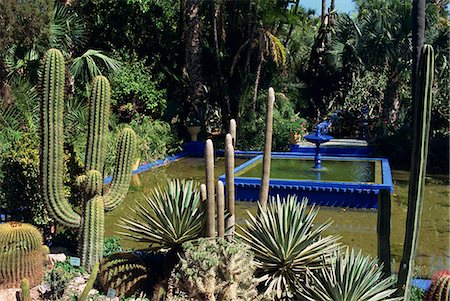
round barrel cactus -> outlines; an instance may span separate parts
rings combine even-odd
[[[23,279],[27,278],[31,287],[40,283],[43,278],[43,268],[45,257],[48,252],[48,248],[43,245],[43,239],[42,235],[36,227],[28,224],[17,222],[9,222],[0,225],[0,289],[16,287],[20,287]]]

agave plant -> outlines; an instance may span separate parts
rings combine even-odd
[[[257,273],[267,295],[276,292],[277,298],[291,297],[300,293],[303,286],[307,270],[320,269],[330,258],[339,246],[337,236],[328,236],[322,237],[322,232],[330,226],[330,222],[318,225],[312,224],[319,210],[313,206],[308,212],[306,198],[299,203],[296,196],[289,196],[285,199],[281,199],[278,195],[268,206],[264,211],[258,203],[260,214],[255,216],[248,212],[250,219],[246,221],[247,228],[240,227],[242,234],[237,233],[244,241],[248,243],[255,254],[255,261],[258,269]]]
[[[175,251],[180,250],[183,243],[200,237],[204,227],[203,212],[200,207],[200,194],[193,181],[181,181],[177,179],[169,181],[167,189],[163,189],[159,186],[154,191],[150,198],[146,198],[150,210],[138,203],[136,208],[131,208],[132,214],[122,219],[120,226],[127,231],[119,233],[135,241],[149,243],[149,249],[164,252]]]
[[[391,278],[382,279],[383,272],[376,259],[373,259],[369,256],[363,256],[360,251],[356,256],[354,251],[347,248],[344,254],[338,249],[337,254],[329,267],[311,273],[306,290],[303,295],[306,300],[315,301],[367,301],[390,300],[402,300],[402,298],[389,298],[395,291],[395,281]]]

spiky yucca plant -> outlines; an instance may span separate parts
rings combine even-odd
[[[313,301],[368,301],[391,300],[402,300],[402,298],[389,297],[397,290],[394,288],[395,282],[392,278],[383,279],[383,274],[382,267],[378,265],[378,261],[368,256],[363,256],[361,252],[357,253],[352,249],[351,251],[347,248],[344,254],[339,249],[329,267],[312,272],[308,278],[306,291],[302,294],[306,300]]]
[[[258,203],[260,212],[256,217],[249,213],[250,220],[246,220],[247,228],[239,227],[243,233],[238,235],[251,246],[251,250],[255,253],[255,261],[258,269],[257,274],[262,282],[266,294],[276,292],[277,298],[293,297],[299,293],[304,285],[304,279],[307,270],[311,270],[323,268],[324,263],[333,255],[338,247],[338,236],[322,236],[323,231],[330,226],[330,222],[318,225],[312,224],[319,210],[313,206],[308,212],[306,198],[299,203],[296,196],[289,196],[285,199],[281,199],[278,195],[268,206],[264,211]]]
[[[183,243],[200,237],[204,227],[203,212],[200,207],[200,194],[193,181],[181,181],[177,179],[175,180],[170,180],[166,189],[160,187],[156,188],[151,196],[147,200],[150,210],[141,204],[137,204],[137,208],[131,208],[131,214],[121,220],[120,226],[127,231],[119,233],[133,240],[140,242],[149,243],[149,249],[165,252],[179,250]]]

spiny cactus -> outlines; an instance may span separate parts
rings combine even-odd
[[[99,262],[96,262],[93,267],[88,281],[78,301],[86,301],[88,297],[90,291],[93,287],[95,281],[96,281],[99,270]]]
[[[100,280],[102,287],[106,290],[109,288],[115,289],[118,295],[130,296],[140,289],[144,289],[149,278],[150,272],[143,260],[139,257],[131,253],[114,253],[105,259],[100,270]]]
[[[30,292],[30,287],[28,279],[24,278],[22,281],[21,286],[21,300],[24,301],[31,301]]]
[[[215,195],[214,172],[214,150],[212,140],[208,139],[205,144],[205,151],[206,173],[206,186],[207,190],[206,209],[206,236],[211,237],[215,237]]]
[[[434,57],[433,48],[429,45],[423,45],[421,53],[418,71],[418,79],[417,96],[416,101],[413,105],[414,111],[414,117],[411,162],[408,197],[408,206],[404,247],[402,260],[401,260],[397,286],[397,296],[404,296],[405,300],[409,300],[410,296],[415,253],[417,248],[423,199],[428,151],[428,146],[430,127],[433,79],[434,71]]]
[[[259,201],[263,210],[266,210],[269,194],[269,189],[271,154],[272,143],[273,123],[273,110],[275,99],[274,90],[273,88],[269,88],[266,111],[267,111],[266,116],[265,141],[263,159],[263,174],[261,179],[260,194]]]
[[[253,253],[249,250],[249,246],[241,242],[229,242],[221,238],[215,239],[203,238],[195,242],[188,242],[183,245],[184,254],[169,280],[169,290],[167,298],[168,301],[183,300],[261,300],[264,296],[258,296],[258,292],[256,289],[256,282],[253,276],[255,270],[255,266],[253,260]]]
[[[432,278],[432,283],[430,288],[427,294],[426,301],[446,301],[450,300],[450,271],[444,270],[445,271],[440,271],[435,274]]]
[[[219,180],[217,183],[217,229],[218,227],[217,233],[218,237],[224,238],[225,232],[225,200],[224,187],[223,182]]]
[[[103,172],[107,146],[110,102],[110,86],[108,80],[102,76],[96,76],[93,80],[91,87],[89,117],[89,125],[86,149],[85,167],[86,173],[78,182],[83,185],[85,194],[82,206],[82,217],[72,207],[65,196],[63,183],[64,173],[63,150],[64,137],[63,129],[64,90],[65,70],[64,57],[58,49],[49,49],[45,55],[42,67],[41,82],[41,130],[40,171],[41,191],[51,215],[60,223],[68,227],[80,229],[80,238],[79,252],[83,266],[89,270],[94,263],[101,260],[103,244],[104,210],[108,211],[116,208],[125,197],[128,190],[131,177],[131,169],[136,140],[136,136],[132,129],[123,129],[120,135],[118,145],[118,154],[111,187],[106,194],[102,194],[103,188]]]
[[[236,121],[235,119],[231,119],[229,123],[229,132],[231,136],[232,139],[232,143],[233,147],[236,147],[237,141],[237,132]]]
[[[231,134],[227,134],[225,140],[225,150],[226,184],[226,208],[228,211],[229,215],[226,221],[226,225],[225,226],[227,230],[226,234],[227,238],[233,238],[235,229],[235,196],[234,173],[234,164],[235,166],[234,149]]]
[[[19,287],[23,279],[27,278],[31,286],[35,286],[41,282],[43,278],[43,267],[45,258],[48,249],[43,247],[43,238],[38,229],[31,225],[18,222],[10,222],[8,223],[0,224],[0,289],[15,287]]]

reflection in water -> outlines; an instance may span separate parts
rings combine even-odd
[[[429,175],[426,180],[425,197],[416,263],[419,268],[417,275],[427,276],[450,265],[450,256],[449,245],[450,231],[449,176]],[[124,202],[115,210],[106,214],[105,219],[105,237],[115,235],[119,229],[116,224],[120,218],[136,202],[145,202],[143,194],[148,195],[157,184],[164,185],[167,178],[184,178],[204,182],[204,163],[202,158],[185,158],[166,166],[138,175],[142,186],[131,188]],[[355,210],[339,208],[322,207],[317,218],[317,222],[323,222],[330,219],[334,222],[327,232],[329,234],[337,234],[342,236],[342,242],[373,256],[377,255],[376,228],[377,215],[376,210]],[[392,196],[392,214],[391,249],[393,258],[397,264],[393,266],[397,270],[402,253],[407,206],[407,197],[409,173],[405,171],[393,171],[394,188],[395,192]],[[237,222],[243,224],[247,215],[246,210],[256,214],[256,203],[248,202],[237,202],[236,206]],[[217,177],[224,173],[224,159],[219,157],[216,161],[215,176]],[[123,240],[122,245],[127,248],[144,248],[145,245]],[[236,159],[236,165],[242,164],[246,159]]]

